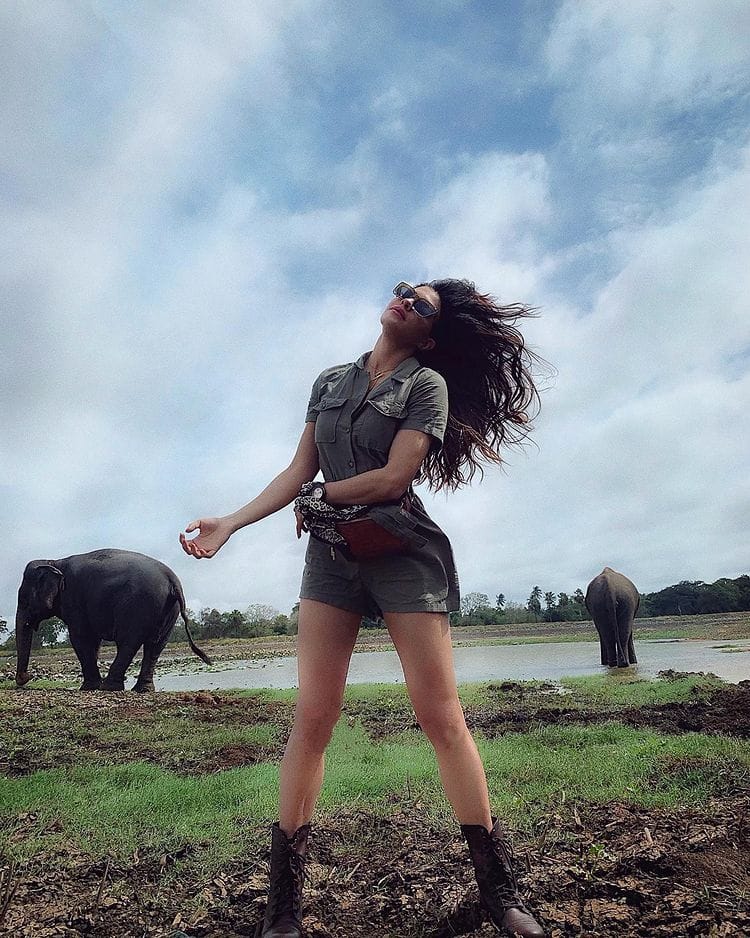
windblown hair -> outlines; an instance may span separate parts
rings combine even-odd
[[[465,280],[445,279],[428,283],[440,296],[441,310],[431,334],[436,344],[432,350],[414,352],[421,364],[437,370],[446,380],[449,398],[448,424],[442,448],[432,449],[424,461],[418,479],[436,490],[446,487],[455,490],[471,481],[477,471],[483,476],[482,463],[502,463],[501,449],[522,443],[529,434],[540,403],[532,372],[534,365],[546,363],[526,347],[522,335],[515,326],[516,320],[533,315],[535,309],[521,304],[499,305],[491,295],[478,293],[473,282]]]

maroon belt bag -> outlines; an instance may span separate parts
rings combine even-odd
[[[387,529],[370,517],[365,516],[348,521],[336,522],[334,526],[336,531],[345,539],[351,557],[356,561],[367,561],[390,555],[402,553],[409,549],[410,543],[407,539],[398,535]],[[402,509],[409,511],[411,505],[410,499],[406,497],[401,502]]]
[[[406,539],[399,537],[370,518],[365,517],[348,521],[335,523],[334,528],[345,540],[350,554],[355,561],[364,561],[404,552],[409,545]]]

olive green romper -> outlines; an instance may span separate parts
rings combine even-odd
[[[444,377],[410,357],[400,364],[391,375],[368,392],[369,376],[365,368],[370,353],[366,353],[355,362],[323,370],[314,383],[305,421],[315,422],[315,437],[324,481],[338,481],[386,465],[393,438],[400,428],[415,429],[433,436],[433,447],[442,445],[448,417],[448,397]],[[410,545],[408,552],[362,562],[352,562],[330,546],[311,537],[307,548],[300,597],[316,600],[373,618],[387,612],[451,612],[459,609],[459,583],[449,539],[427,514],[422,501],[411,491],[412,505],[408,513],[398,505],[376,505],[369,514],[380,524],[407,539]]]

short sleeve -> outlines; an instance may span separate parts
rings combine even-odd
[[[448,392],[445,380],[438,372],[424,367],[419,373],[410,391],[406,404],[407,414],[400,424],[400,429],[415,429],[431,435],[434,439],[433,445],[442,446],[448,418]]]
[[[318,412],[315,408],[320,401],[322,380],[324,373],[321,373],[315,380],[313,384],[307,408],[307,412],[305,422],[314,422],[317,420]]]

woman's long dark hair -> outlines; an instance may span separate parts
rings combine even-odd
[[[445,487],[454,490],[470,482],[477,471],[483,476],[482,462],[503,463],[500,450],[523,442],[533,428],[531,422],[539,410],[539,396],[532,374],[532,366],[547,364],[527,348],[515,322],[534,313],[533,308],[519,304],[500,306],[492,296],[478,293],[473,282],[465,280],[445,279],[428,283],[440,295],[441,311],[431,333],[436,345],[432,350],[414,352],[421,364],[437,370],[446,380],[449,397],[448,424],[442,448],[432,449],[424,461],[417,481],[426,481],[435,491]]]

